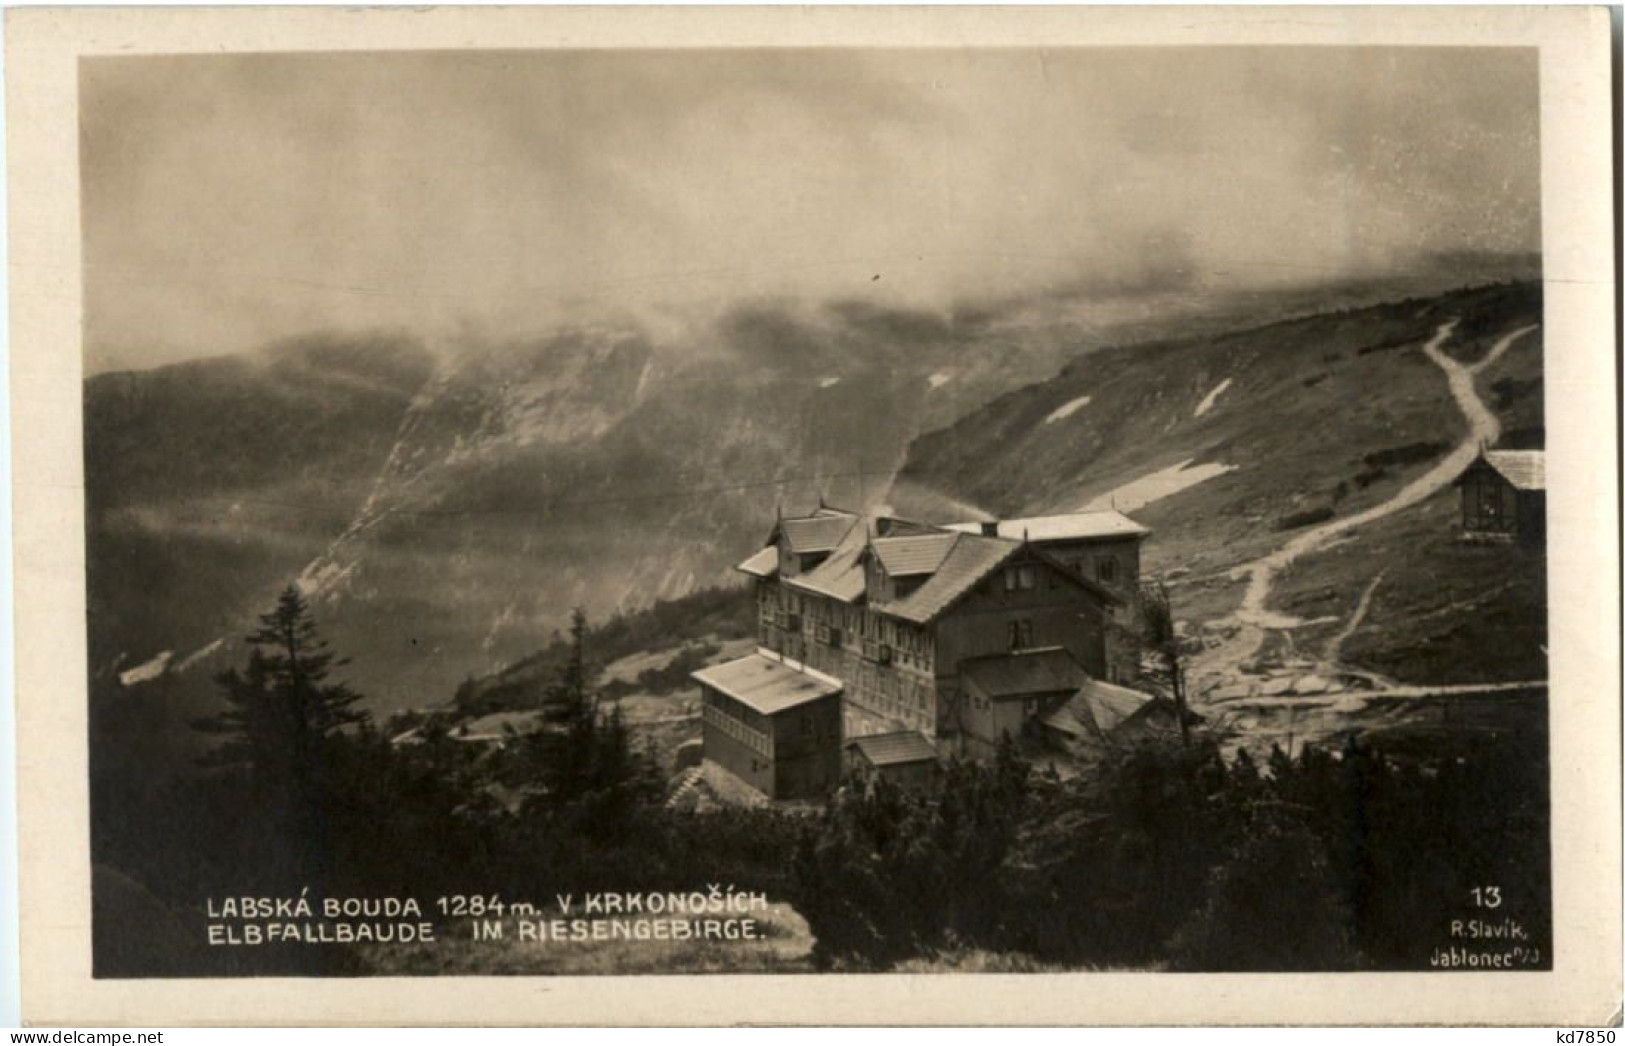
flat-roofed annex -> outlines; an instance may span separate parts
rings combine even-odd
[[[804,666],[792,666],[770,651],[759,648],[756,653],[694,672],[693,678],[764,715],[771,716],[805,703],[841,693],[844,687],[839,680]]]

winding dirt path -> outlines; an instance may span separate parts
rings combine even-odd
[[[1227,708],[1306,708],[1323,707],[1341,711],[1356,710],[1374,701],[1400,699],[1440,699],[1456,697],[1491,697],[1497,695],[1511,696],[1533,691],[1544,691],[1550,687],[1547,679],[1509,682],[1473,684],[1400,685],[1368,690],[1355,690],[1319,695],[1290,695],[1270,696],[1256,695],[1224,702]]]
[[[1292,629],[1306,622],[1268,609],[1273,583],[1279,573],[1298,557],[1321,548],[1361,526],[1417,504],[1452,482],[1477,454],[1480,446],[1493,443],[1501,433],[1498,420],[1478,396],[1475,378],[1535,327],[1525,327],[1500,337],[1478,362],[1462,363],[1442,352],[1458,324],[1453,320],[1440,326],[1424,347],[1426,357],[1443,372],[1468,431],[1449,455],[1378,506],[1302,533],[1268,556],[1236,568],[1231,576],[1247,578],[1246,594],[1235,612],[1221,620],[1220,641],[1196,654],[1190,667],[1197,704],[1229,733],[1235,746],[1265,751],[1265,746],[1329,737],[1352,727],[1369,726],[1385,716],[1411,716],[1436,702],[1520,699],[1520,695],[1545,690],[1545,681],[1503,683],[1413,685],[1340,663],[1342,644],[1360,627],[1385,576],[1379,572],[1366,587],[1349,620],[1326,645],[1318,658],[1283,656],[1282,671],[1259,674],[1252,663],[1273,631],[1291,639]],[[1363,685],[1334,687],[1317,693],[1264,695],[1265,683],[1294,671],[1328,680],[1363,679]],[[1382,701],[1403,698],[1397,709]]]
[[[1452,359],[1440,350],[1460,321],[1453,319],[1441,325],[1423,348],[1427,357],[1445,372],[1453,397],[1468,423],[1469,433],[1451,453],[1388,500],[1356,514],[1334,520],[1296,536],[1274,552],[1236,570],[1249,576],[1246,593],[1234,616],[1239,623],[1267,629],[1290,629],[1303,623],[1298,618],[1270,611],[1267,606],[1275,576],[1297,558],[1322,546],[1339,535],[1419,503],[1450,484],[1477,455],[1481,446],[1493,444],[1500,434],[1500,422],[1478,396],[1475,383],[1477,373],[1496,362],[1517,340],[1537,328],[1536,324],[1503,335],[1479,361],[1469,364]]]
[[[1376,575],[1363,592],[1355,609],[1342,629],[1326,643],[1323,656],[1325,661],[1335,663],[1340,660],[1343,645],[1360,627],[1368,613],[1376,591],[1386,575],[1386,569]]]

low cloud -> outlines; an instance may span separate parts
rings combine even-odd
[[[942,340],[962,324],[999,322],[1025,309],[1146,300],[1217,285],[1240,290],[1388,274],[1452,255],[1538,251],[1538,104],[1535,54],[1506,49],[1213,49],[243,55],[88,59],[80,68],[88,369],[95,371],[235,351],[314,329],[400,328],[434,343],[500,339],[555,326],[633,323],[662,343],[706,349],[705,330],[786,354],[806,350],[798,324],[902,343]]]

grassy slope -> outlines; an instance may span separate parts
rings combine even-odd
[[[1236,465],[1233,471],[1149,505],[1134,514],[1157,531],[1146,550],[1148,570],[1189,570],[1175,596],[1183,613],[1196,619],[1221,616],[1234,608],[1241,591],[1227,572],[1281,545],[1295,514],[1350,515],[1385,500],[1433,461],[1467,432],[1440,370],[1424,358],[1419,346],[1449,317],[1462,318],[1449,352],[1475,359],[1501,334],[1541,319],[1538,285],[1518,283],[1296,320],[1234,334],[1099,352],[1078,360],[1054,379],[1006,395],[983,411],[915,443],[894,499],[900,511],[948,496],[1005,516],[1072,509],[1136,477],[1188,460]],[[1279,581],[1272,605],[1298,614],[1348,616],[1371,577],[1387,570],[1365,623],[1344,645],[1345,658],[1415,683],[1540,677],[1539,647],[1546,640],[1543,562],[1515,550],[1460,546],[1454,541],[1455,501],[1449,493],[1354,533],[1349,542],[1307,556]],[[1508,443],[1539,446],[1542,421],[1541,336],[1535,331],[1478,379],[1481,395],[1502,419]],[[1091,402],[1063,420],[1043,421],[1056,408],[1086,394]],[[1204,416],[1195,417],[1196,405],[1226,378],[1232,382]]]
[[[1543,554],[1515,547],[1464,543],[1454,539],[1460,509],[1453,489],[1437,495],[1417,507],[1379,521],[1350,541],[1305,558],[1279,584],[1276,606],[1311,620],[1325,616],[1347,619],[1364,588],[1382,571],[1366,617],[1342,645],[1344,658],[1381,673],[1416,682],[1485,682],[1545,679],[1546,671],[1544,618],[1546,606],[1546,574]],[[1322,643],[1343,626],[1334,624],[1297,631],[1299,645]]]
[[[590,622],[584,644],[589,662],[601,668],[637,654],[679,650],[686,645],[730,641],[755,634],[755,606],[749,591],[740,585],[702,590],[598,623]],[[460,713],[471,715],[535,707],[544,689],[556,680],[570,657],[567,639],[555,632],[547,646],[491,675],[465,681],[458,691],[455,704]]]

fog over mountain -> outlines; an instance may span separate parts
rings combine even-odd
[[[460,679],[529,653],[579,603],[597,619],[719,582],[763,534],[776,504],[884,505],[914,442],[1102,347],[1209,334],[1540,272],[1534,55],[1510,49],[1216,49],[1193,50],[321,54],[98,58],[81,63],[88,537],[93,687],[168,687],[184,702],[214,701],[207,673],[241,658],[234,639],[282,585],[300,578],[357,682],[381,707],[444,701]],[[916,469],[908,494],[946,512],[974,513],[964,475],[938,490]]]
[[[402,329],[434,346],[525,337],[560,326],[634,322],[661,346],[702,348],[719,316],[760,298],[925,310],[947,318],[1016,303],[1092,323],[1178,291],[1239,292],[1433,270],[1441,257],[1529,254],[1540,247],[1535,53],[1509,49],[1146,49],[310,54],[97,58],[81,65],[87,373],[240,351],[319,330]]]

